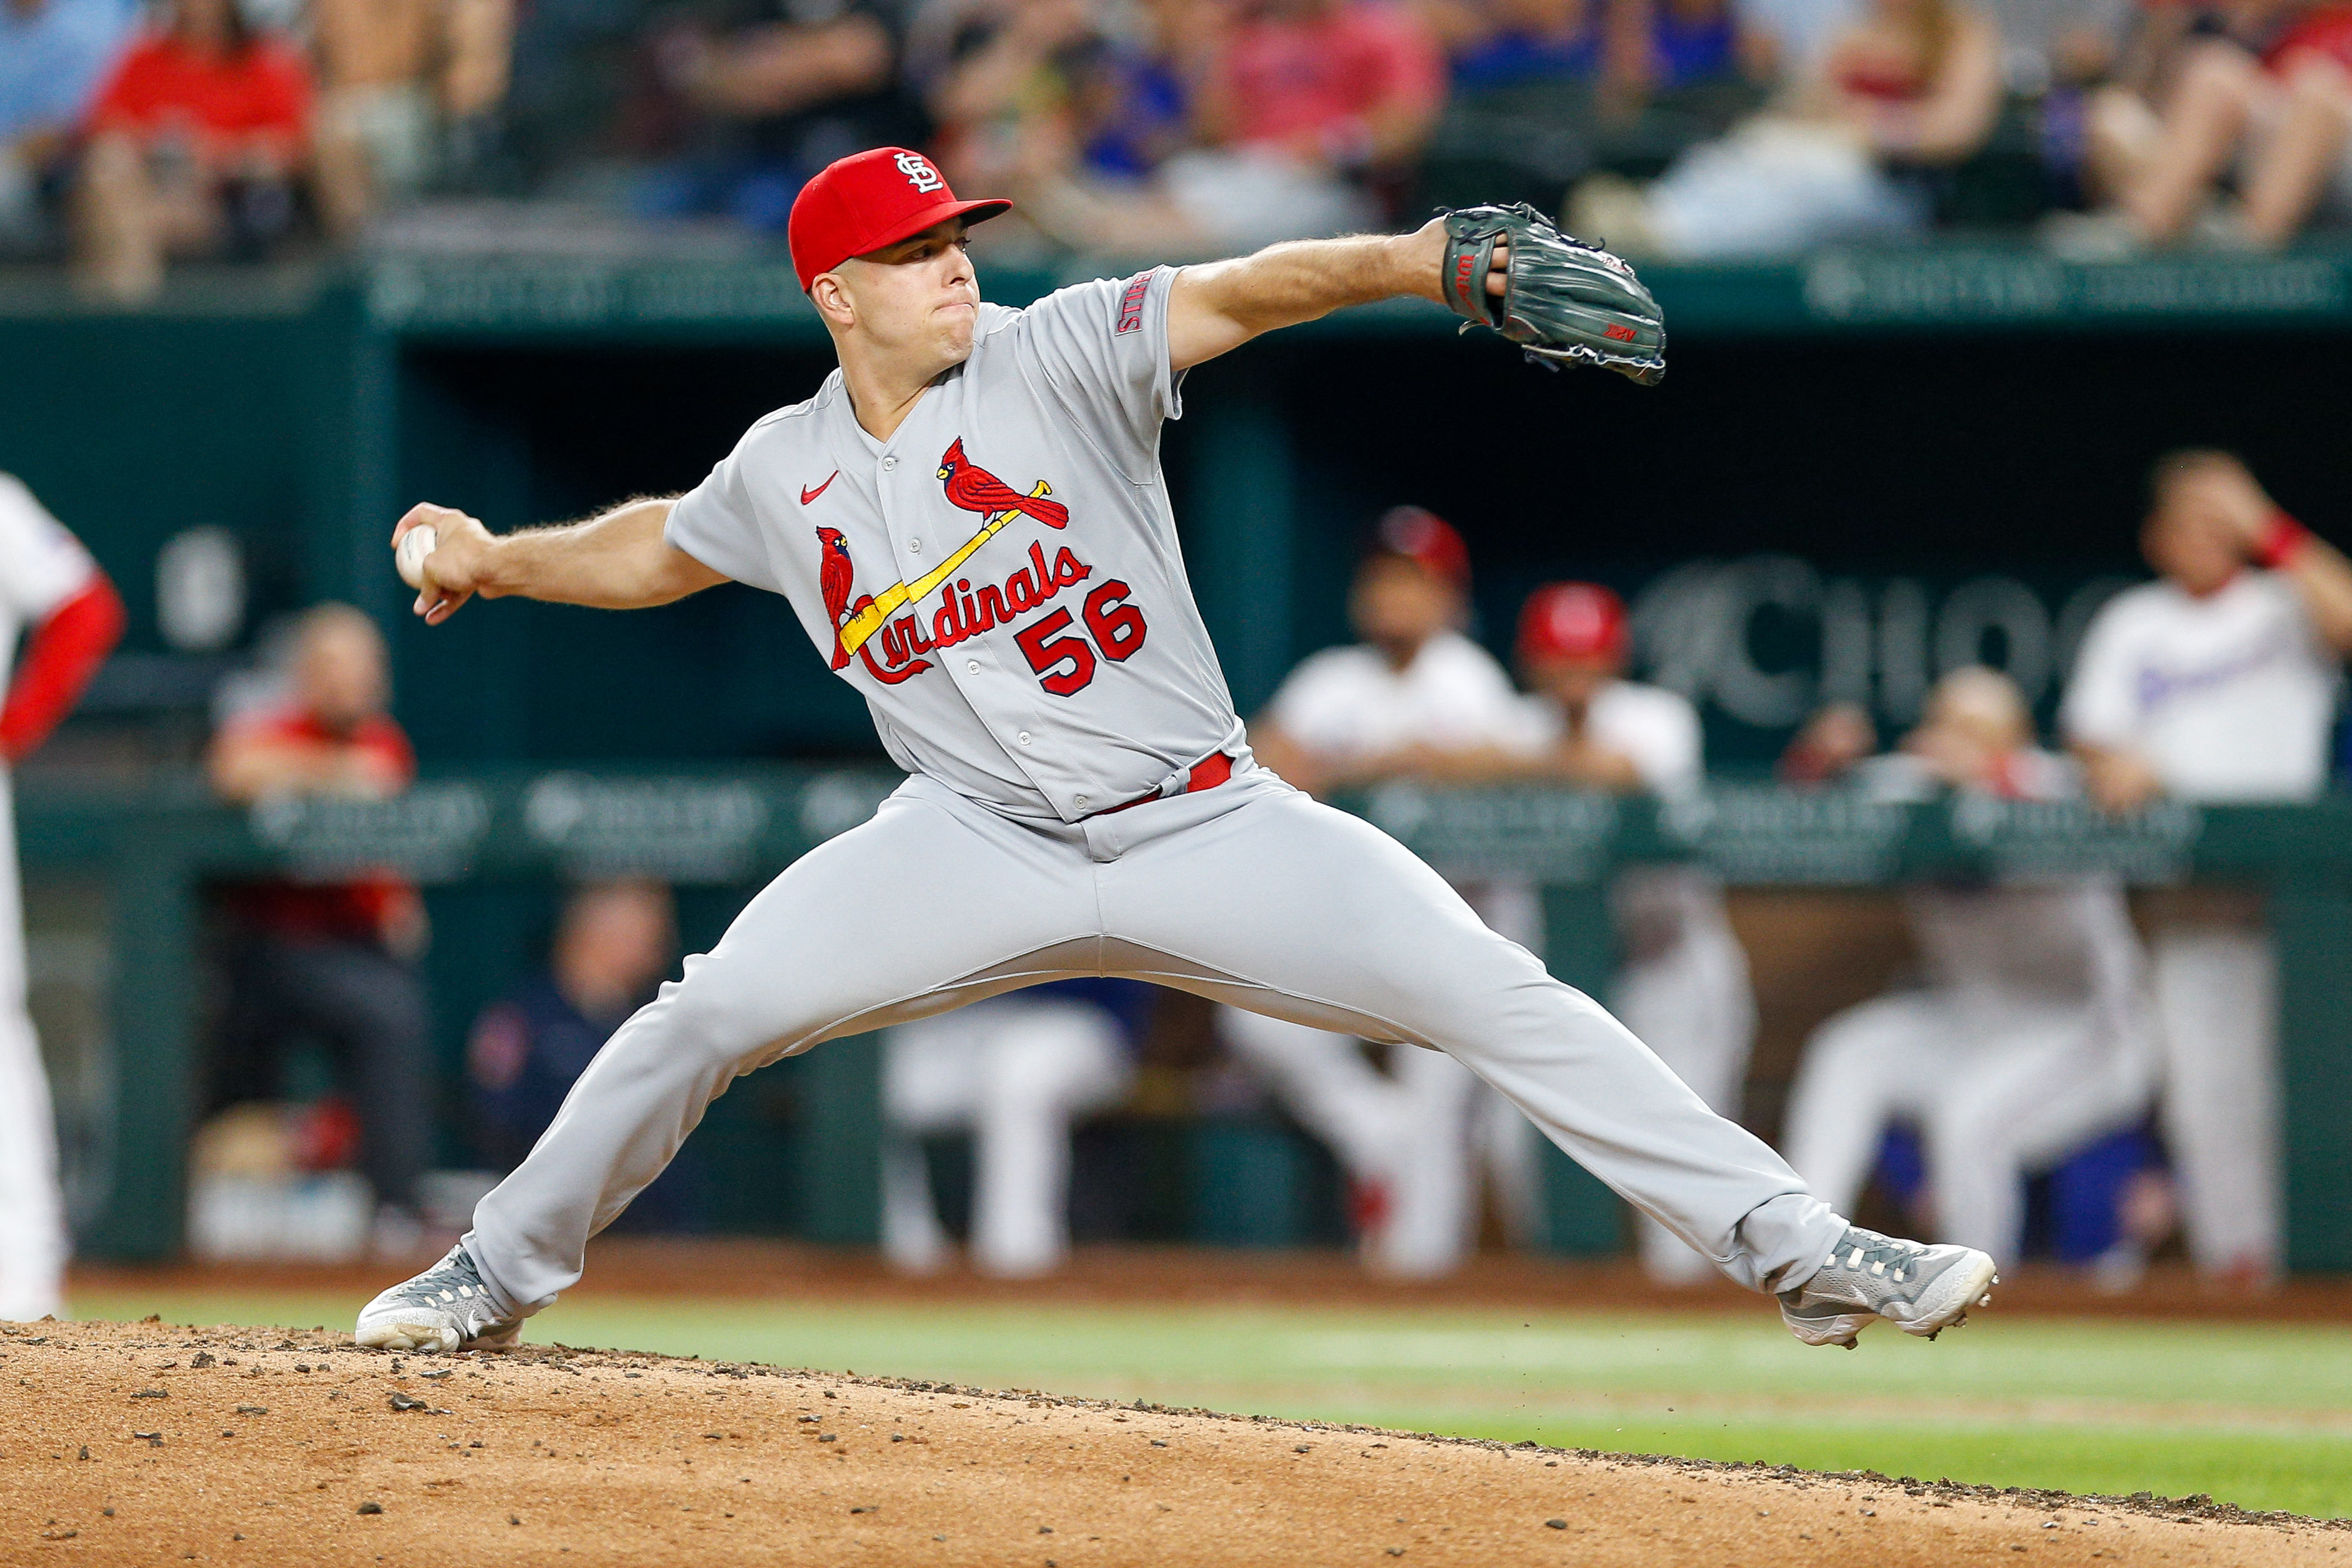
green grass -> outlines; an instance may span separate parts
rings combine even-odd
[[[1881,1329],[1855,1352],[1804,1349],[1783,1333],[1773,1314],[1648,1316],[1375,1309],[633,1300],[591,1297],[563,1304],[533,1322],[533,1339],[1129,1399],[1633,1452],[1675,1454],[2104,1493],[2207,1494],[2249,1507],[2352,1517],[2352,1329],[2002,1320],[1995,1313],[1931,1346]],[[76,1310],[88,1317],[344,1325],[355,1303],[289,1294],[163,1294],[79,1297]]]

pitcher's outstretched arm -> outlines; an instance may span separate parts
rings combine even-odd
[[[635,500],[589,520],[494,536],[478,520],[455,509],[422,502],[403,516],[391,539],[396,554],[402,539],[420,526],[434,529],[435,543],[424,561],[416,610],[431,626],[442,623],[477,594],[488,597],[518,595],[548,602],[625,610],[664,605],[726,581],[725,576],[667,542],[663,531],[677,497]]]

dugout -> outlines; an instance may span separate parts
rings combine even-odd
[[[2324,255],[2075,267],[2021,252],[1929,250],[1654,277],[1674,332],[1673,374],[1654,392],[1596,375],[1548,375],[1485,335],[1460,343],[1435,306],[1368,309],[1260,344],[1194,373],[1165,449],[1193,580],[1245,711],[1298,656],[1341,637],[1341,586],[1365,519],[1410,500],[1452,517],[1476,552],[1483,636],[1501,650],[1524,591],[1558,575],[1599,577],[1633,595],[1643,653],[1702,698],[1717,766],[1755,769],[1822,696],[1857,696],[1899,725],[1938,668],[1979,656],[2017,669],[2047,707],[2088,608],[2137,570],[2133,539],[2148,459],[2180,443],[2234,446],[2305,521],[2339,542],[2352,536],[2341,480],[2351,394],[2352,262]],[[189,273],[150,313],[88,314],[40,279],[0,289],[1,456],[95,548],[132,604],[132,638],[47,769],[125,821],[181,787],[212,679],[239,661],[269,616],[323,596],[352,598],[393,627],[403,718],[433,771],[856,761],[873,752],[862,702],[824,671],[782,605],[737,587],[633,616],[515,605],[424,634],[383,560],[388,523],[414,498],[467,506],[499,528],[577,513],[619,495],[690,486],[759,413],[806,394],[829,366],[818,329],[781,263],[388,257],[352,275]],[[849,1076],[730,1096],[746,1164],[721,1167],[731,1188],[766,1182],[794,1228],[847,1240],[860,1232],[861,1198],[828,1208],[809,1172],[840,1168],[805,1106],[861,1104],[855,1051],[833,1049],[789,1070]],[[453,1063],[466,1017],[529,951],[546,901],[545,868],[436,888],[438,1033]],[[173,647],[159,622],[167,545],[201,527],[229,534],[244,564],[245,610],[220,647]],[[121,892],[93,886],[88,858],[44,850],[70,919],[125,929]],[[140,1000],[152,1038],[186,1040],[198,995],[163,990]],[[688,939],[707,942],[741,889],[714,881],[687,894]],[[983,278],[994,297],[1018,301],[1056,279],[997,270]],[[112,1070],[89,1075],[91,1104],[120,1107],[127,1092]],[[149,953],[194,934],[165,919],[141,926]]]
[[[2045,700],[2099,584],[2142,574],[2133,539],[2151,458],[2192,442],[2240,449],[2288,506],[2330,538],[2352,535],[2341,468],[2352,418],[2352,258],[2179,258],[2085,268],[2021,252],[1927,249],[1773,267],[1654,270],[1673,333],[1673,371],[1659,389],[1532,368],[1490,333],[1458,341],[1437,306],[1371,307],[1267,340],[1193,372],[1165,452],[1194,584],[1244,711],[1303,654],[1343,637],[1340,586],[1366,521],[1383,506],[1413,500],[1455,521],[1475,550],[1483,636],[1500,648],[1526,589],[1556,575],[1596,576],[1650,602],[1643,648],[1697,691],[1719,763],[1769,757],[1795,711],[1825,694],[1860,696],[1900,723],[1925,679],[1967,647],[2021,670]],[[533,605],[423,637],[382,551],[390,519],[418,497],[470,508],[499,528],[573,515],[619,496],[691,485],[758,414],[806,395],[830,365],[821,331],[782,262],[388,258],[354,275],[189,272],[147,313],[85,312],[54,281],[0,281],[1,459],[89,538],[133,608],[129,654],[94,697],[100,710],[163,707],[279,611],[323,597],[351,598],[394,626],[407,721],[428,762],[822,756],[870,752],[863,704],[808,658],[784,608],[740,589],[625,618]],[[206,525],[234,536],[245,567],[245,609],[219,650],[173,649],[158,629],[157,561],[172,538]],[[1021,302],[1058,278],[992,268],[991,295]],[[1744,636],[1691,648],[1688,621],[1727,615]]]

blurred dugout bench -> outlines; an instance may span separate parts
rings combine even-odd
[[[76,889],[85,922],[105,933],[88,972],[103,1001],[81,1097],[93,1110],[75,1152],[83,1247],[100,1257],[156,1259],[179,1250],[200,1051],[204,886],[269,871],[327,879],[368,865],[397,868],[443,900],[454,893],[574,878],[652,875],[719,905],[687,930],[696,943],[753,887],[817,843],[864,820],[897,780],[877,771],[771,767],[646,773],[512,771],[432,778],[390,803],[278,801],[242,814],[197,798],[129,799],[26,793],[19,802],[20,844],[35,907]],[[2352,798],[2305,807],[2158,808],[2135,820],[2109,821],[2083,806],[1965,799],[1921,805],[1879,805],[1838,793],[1731,785],[1674,805],[1543,789],[1440,793],[1395,785],[1348,803],[1447,871],[1528,876],[1545,884],[1551,969],[1570,984],[1601,991],[1614,961],[1604,889],[1612,867],[1627,861],[1697,859],[1738,889],[1868,889],[1911,879],[2032,879],[2106,873],[2143,889],[2200,881],[2263,888],[2281,945],[2284,1126],[2290,1261],[2298,1271],[2352,1269]],[[768,1073],[796,1073],[793,1098],[803,1108],[791,1157],[799,1233],[817,1241],[871,1242],[877,1231],[878,1055],[865,1037],[829,1044]],[[1612,1253],[1622,1236],[1618,1201],[1560,1155],[1548,1165],[1550,1243],[1563,1254]],[[517,944],[477,953],[443,921],[436,981],[469,960],[498,970],[474,990],[512,983]]]

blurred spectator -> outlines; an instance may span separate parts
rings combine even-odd
[[[1862,17],[1866,0],[1737,0],[1735,12],[1752,66],[1762,80],[1778,83],[1805,80],[1816,74],[1831,46]]]
[[[1999,28],[2005,96],[2001,110],[1982,151],[1962,163],[1944,169],[1934,178],[1940,223],[1978,226],[2020,226],[2042,218],[2054,210],[2082,207],[2093,183],[2088,145],[2089,104],[2120,67],[2132,19],[2140,10],[2128,0],[1981,0]]]
[[[1778,75],[1779,52],[1769,37],[1749,27],[1730,0],[1617,0],[1647,24],[1631,29],[1635,36],[1627,100],[1620,107],[1624,124],[1604,132],[1603,158],[1612,168],[1646,174],[1657,173],[1693,145],[1727,133],[1737,121],[1761,108]]]
[[[929,87],[928,102],[940,121],[939,148],[952,175],[1013,190],[1022,215],[1058,242],[1081,250],[1202,256],[1221,248],[1218,212],[1185,210],[1160,175],[1169,162],[1194,145],[1193,116],[1202,78],[1213,66],[1225,33],[1224,0],[1154,0],[1104,16],[1064,0],[1019,0],[983,27],[969,5],[939,0],[919,18],[910,67]]]
[[[1784,1147],[1790,1163],[1822,1200],[1850,1213],[1878,1163],[1884,1136],[1895,1121],[1916,1122],[1923,1135],[1935,1237],[2016,1259],[2023,1240],[2025,1180],[2103,1135],[2131,1126],[2144,1113],[2153,1088],[2155,1056],[2143,956],[2120,890],[2110,880],[2040,886],[1906,888],[1902,900],[1924,969],[1923,984],[1854,1006],[1825,1022],[1810,1038],[1791,1092]],[[2078,788],[2074,768],[2032,744],[2032,719],[2012,680],[1994,670],[1969,666],[1945,676],[1931,692],[1927,719],[1871,778],[1877,791],[1901,797],[1949,787],[2025,800],[2062,798]]]
[[[2162,796],[2209,802],[2306,801],[2326,789],[2328,742],[2345,654],[2352,651],[2352,563],[2281,511],[2236,457],[2212,450],[2169,454],[2157,467],[2141,548],[2162,579],[2125,592],[2105,605],[2087,628],[2061,711],[2064,730],[2087,769],[2092,795],[2109,811],[2131,812]],[[2245,1286],[2267,1284],[2281,1268],[2275,952],[2257,895],[2199,888],[2151,900],[2154,980],[2164,1047],[2164,1129],[2182,1194],[2189,1251],[2201,1271]]]
[[[386,1250],[402,1250],[417,1237],[417,1181],[428,1165],[432,1135],[426,1003],[415,963],[428,937],[422,901],[413,886],[381,872],[343,882],[271,880],[238,889],[232,902],[241,928],[211,1107],[280,1100],[284,1049],[296,1036],[321,1040],[337,1054],[362,1124],[361,1165],[380,1205],[378,1233]],[[215,737],[207,761],[214,786],[225,799],[243,805],[285,795],[392,796],[405,791],[415,776],[414,756],[404,732],[385,711],[389,692],[385,647],[374,623],[351,606],[329,604],[307,611],[293,639],[287,697],[278,705],[230,720]]]
[[[1092,8],[1082,0],[936,0],[918,14],[909,45],[908,70],[936,123],[932,147],[951,183],[1002,187],[1040,159],[1068,155],[1066,145],[1040,146],[1073,120],[1083,80],[1107,45]]]
[[[546,967],[479,1014],[469,1035],[467,1051],[471,1117],[478,1158],[501,1174],[519,1164],[551,1122],[574,1083],[618,1026],[651,996],[677,959],[675,911],[668,889],[650,880],[625,880],[579,888],[565,900]],[[674,1163],[631,1206],[624,1222],[638,1229],[677,1229],[689,1218],[680,1196],[688,1168]]]
[[[161,288],[166,255],[262,256],[288,232],[294,216],[294,183],[305,167],[312,90],[306,67],[289,43],[249,27],[234,0],[169,0],[162,26],[135,43],[107,82],[91,114],[79,195],[79,257],[86,282],[102,295],[128,303],[151,298]]]
[[[973,1137],[972,1259],[982,1272],[1002,1278],[1029,1278],[1058,1268],[1067,1253],[1071,1128],[1076,1119],[1116,1104],[1128,1091],[1154,988],[1121,978],[1062,981],[992,998],[887,1031],[884,1058],[883,1247],[888,1260],[908,1273],[930,1273],[944,1264],[950,1244],[939,1219],[921,1138],[967,1130]]]
[[[1203,139],[1223,155],[1188,173],[1171,170],[1177,184],[1193,179],[1222,186],[1223,200],[1254,216],[1258,228],[1287,235],[1345,227],[1357,213],[1377,214],[1365,196],[1367,187],[1397,176],[1422,150],[1444,100],[1444,61],[1434,41],[1414,14],[1371,0],[1252,0],[1238,16],[1217,64],[1203,82],[1198,119]],[[1236,236],[1245,236],[1250,220],[1231,217]]]
[[[2098,96],[2090,117],[2091,152],[2115,205],[2088,222],[2062,222],[2050,231],[2053,243],[2074,255],[2110,255],[2184,239],[2203,222],[2205,237],[2225,246],[2273,248],[2289,242],[2324,205],[2352,200],[2352,5],[2294,0],[2261,0],[2237,14],[2248,36],[2242,38],[2200,28],[2182,39],[2157,107],[2140,93],[2119,85]],[[2208,208],[2231,175],[2240,199],[2234,206]]]
[[[655,215],[721,212],[759,231],[782,233],[801,184],[833,160],[877,145],[919,145],[926,139],[920,113],[899,84],[899,48],[891,10],[878,0],[784,0],[753,18],[721,26],[689,20],[665,28],[654,40],[655,65],[663,88],[683,114],[678,154],[646,186],[641,201]]]
[[[1146,0],[1122,14],[1130,26],[1108,33],[1080,76],[1074,113],[1080,165],[1098,178],[1136,180],[1147,177],[1192,142],[1191,112],[1200,77],[1213,66],[1226,16],[1220,0]]]
[[[1188,94],[1195,144],[1163,157],[1148,184],[1123,188],[1109,181],[1057,179],[1033,163],[1024,196],[1048,231],[1080,248],[1185,255],[1244,252],[1276,241],[1381,226],[1384,203],[1403,182],[1430,133],[1444,96],[1444,62],[1435,42],[1415,14],[1372,0],[1253,0],[1229,16],[1219,0],[1160,0],[1150,27],[1151,73],[1109,74],[1104,84],[1126,99],[1111,118],[1146,118],[1174,91]]]
[[[1625,610],[1615,593],[1596,584],[1570,583],[1541,587],[1525,603],[1518,629],[1517,658],[1530,691],[1536,746],[1523,754],[1469,760],[1468,768],[1490,776],[1538,779],[1604,791],[1687,797],[1704,784],[1703,740],[1697,710],[1679,693],[1624,679],[1628,641]],[[1757,1019],[1746,955],[1730,927],[1719,882],[1704,872],[1683,867],[1644,867],[1623,871],[1611,891],[1622,954],[1609,1002],[1620,1019],[1717,1112],[1738,1120]],[[1714,1265],[1644,1215],[1636,1226],[1644,1268],[1662,1283],[1692,1283],[1714,1277]]]
[[[47,188],[61,177],[71,139],[79,132],[98,89],[129,34],[132,13],[125,0],[0,0],[0,246],[38,244],[47,230],[45,209]]]
[[[1594,165],[1601,99],[1631,100],[1639,52],[1617,39],[1638,7],[1623,0],[1433,0],[1424,10],[1449,61],[1450,97],[1430,142],[1423,190],[1433,204],[1454,205],[1525,200],[1545,211],[1556,210],[1565,190]],[[1607,89],[1601,86],[1604,60],[1618,67]]]
[[[1469,556],[1457,532],[1433,513],[1408,506],[1386,513],[1356,574],[1349,612],[1361,643],[1313,655],[1290,674],[1248,733],[1256,759],[1300,788],[1317,794],[1434,772],[1458,757],[1524,744],[1527,718],[1503,668],[1461,630],[1468,618]],[[1505,1219],[1523,1238],[1533,1230],[1536,1210],[1533,1128],[1516,1109],[1449,1055],[1402,1044],[1388,1047],[1386,1075],[1373,1068],[1353,1037],[1298,1022],[1225,1008],[1221,1030],[1230,1048],[1276,1090],[1301,1123],[1330,1148],[1350,1180],[1360,1248],[1367,1266],[1395,1277],[1427,1278],[1452,1272],[1476,1242],[1479,1173],[1490,1175]],[[1541,946],[1540,903],[1528,883],[1482,878],[1454,884],[1488,926],[1534,950]]]
[[[27,1005],[27,978],[15,831],[12,770],[39,746],[71,707],[122,633],[124,608],[110,582],[81,547],[16,479],[0,473],[0,683],[7,694],[0,710],[0,1321],[24,1321],[63,1311],[63,1272],[69,1247],[47,1079]],[[22,634],[29,634],[25,659],[11,679],[8,669]]]
[[[2029,99],[2058,89],[2087,87],[2112,78],[2120,67],[2134,9],[2130,0],[1984,0],[2000,33],[2003,82],[2012,95]]]
[[[2001,106],[2000,37],[1990,17],[1958,0],[1872,0],[1863,17],[1835,39],[1822,60],[1777,110],[1746,121],[1722,141],[1696,148],[1644,191],[1597,177],[1578,189],[1571,226],[1606,236],[1636,253],[1699,259],[1794,254],[1823,243],[1894,237],[1920,231],[1933,216],[1933,193],[1926,174],[1959,163],[1984,145]]]
[[[311,0],[312,47],[320,76],[315,148],[322,214],[331,234],[354,237],[381,205],[414,196],[446,168],[474,163],[489,139],[488,122],[508,86],[513,24],[512,0]]]

